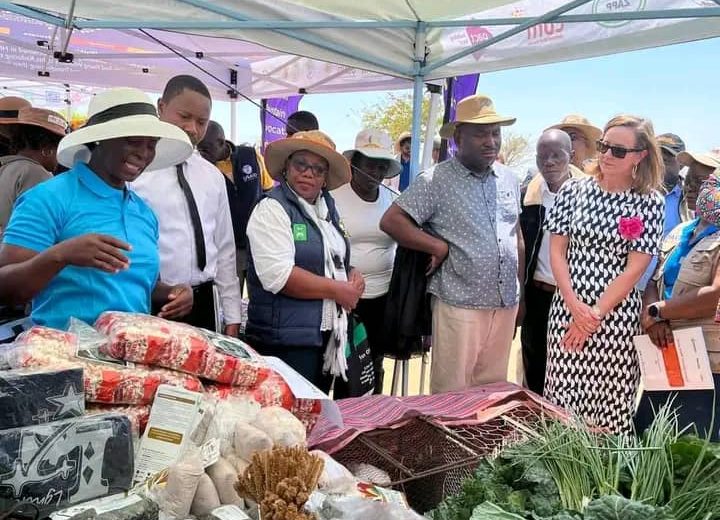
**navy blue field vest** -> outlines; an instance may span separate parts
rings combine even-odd
[[[274,294],[264,290],[256,272],[251,250],[248,259],[248,272],[247,281],[249,293],[248,322],[245,330],[248,338],[269,346],[323,346],[322,335],[320,330],[322,319],[322,300],[305,300],[293,298],[280,293]],[[295,242],[295,266],[299,267],[319,276],[325,276],[324,246],[321,233],[310,217],[302,209],[296,196],[284,182],[265,195],[278,201],[289,215]],[[329,213],[329,218],[338,231],[345,236],[340,227],[338,215],[333,197],[324,189],[321,196],[325,198]],[[345,237],[346,246],[345,267],[349,270],[350,245]]]

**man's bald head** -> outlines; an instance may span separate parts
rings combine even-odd
[[[572,153],[572,142],[570,136],[565,131],[558,129],[550,129],[543,132],[537,143],[538,148],[542,145],[549,143],[554,143],[569,153]]]
[[[560,187],[564,181],[570,177],[570,163],[573,155],[572,142],[569,135],[564,131],[557,129],[551,129],[544,132],[540,137],[537,143],[536,150],[536,164],[541,174],[547,183],[551,191],[556,192]]]
[[[227,158],[229,150],[225,137],[223,128],[217,121],[209,121],[206,133],[204,137],[197,147],[199,152],[205,159],[214,164]]]

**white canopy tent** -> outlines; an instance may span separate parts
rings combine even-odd
[[[210,84],[215,93],[232,97],[233,88],[250,96],[277,96],[301,91],[326,92],[391,89],[414,86],[413,166],[418,165],[420,114],[423,83],[466,73],[492,71],[583,58],[720,36],[720,0],[394,0],[355,2],[332,0],[156,0],[121,2],[116,0],[26,0],[22,2],[0,2],[8,27],[0,27],[0,75],[102,86],[124,84],[157,91],[170,75],[197,70],[194,62],[220,81]]]

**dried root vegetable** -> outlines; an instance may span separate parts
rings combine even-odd
[[[291,491],[297,490],[293,497],[305,498],[300,507],[307,501],[307,496],[315,490],[324,467],[324,462],[321,458],[310,454],[304,447],[292,447],[290,448],[275,448],[271,450],[256,453],[253,457],[251,464],[241,476],[236,484],[236,490],[241,497],[251,499],[260,505],[266,498],[266,492],[279,496],[281,494],[286,495]]]

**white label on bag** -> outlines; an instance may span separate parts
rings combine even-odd
[[[98,515],[109,512],[128,507],[142,500],[140,496],[136,495],[125,496],[124,494],[119,494],[92,501],[56,512],[50,515],[50,518],[54,520],[63,520],[68,519],[90,509],[94,509]]]
[[[213,438],[208,441],[200,448],[203,467],[206,468],[218,462],[220,458],[220,450],[219,441],[217,438]]]
[[[250,520],[250,518],[242,509],[235,505],[227,505],[216,509],[211,512],[211,515],[221,520]]]
[[[169,385],[159,385],[152,407],[150,416],[135,462],[135,482],[143,481],[155,474],[173,465],[180,457],[190,435],[193,426],[196,422],[202,399],[202,394]]]

